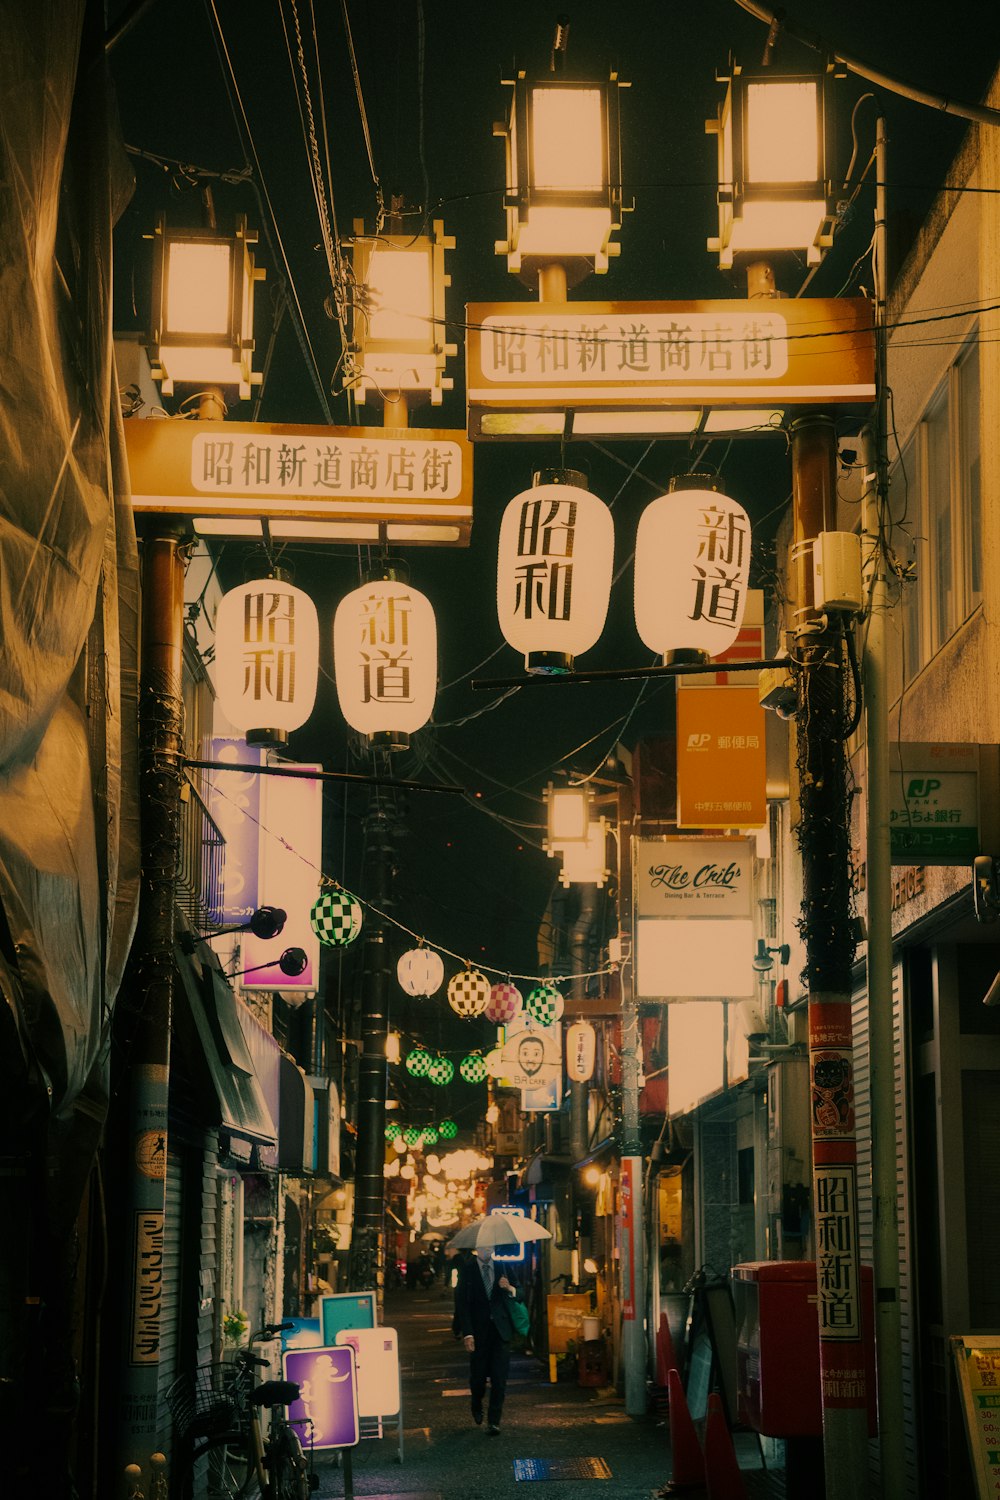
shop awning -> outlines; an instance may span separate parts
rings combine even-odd
[[[293,1174],[315,1171],[316,1162],[315,1106],[313,1089],[303,1070],[287,1054],[281,1053],[279,1071],[279,1138],[277,1163],[279,1170]]]
[[[224,1130],[232,1139],[275,1150],[277,1146],[277,1129],[240,1022],[237,1000],[221,971],[211,962],[202,963],[175,947],[177,967],[210,1087],[212,1123]]]

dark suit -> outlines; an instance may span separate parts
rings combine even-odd
[[[491,1425],[499,1426],[504,1400],[510,1355],[510,1341],[514,1332],[509,1311],[510,1293],[499,1286],[499,1278],[505,1274],[503,1267],[495,1266],[491,1295],[487,1295],[478,1258],[474,1257],[460,1270],[456,1293],[456,1321],[460,1337],[474,1337],[475,1347],[470,1356],[470,1387],[473,1411],[481,1410],[488,1379],[490,1391],[487,1419]]]

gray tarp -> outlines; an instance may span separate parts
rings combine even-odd
[[[63,1144],[77,1157],[75,1179],[91,1152],[105,1111],[107,1026],[135,921],[138,852],[134,765],[138,586],[134,528],[126,491],[110,327],[111,227],[132,186],[112,115],[100,32],[103,8],[75,0],[0,0],[0,544],[0,1106],[15,1121],[48,1119],[49,1148],[57,1158]],[[64,1181],[57,1208],[72,1215],[73,1189]]]

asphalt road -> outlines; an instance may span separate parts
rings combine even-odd
[[[365,1440],[352,1452],[353,1493],[360,1497],[402,1496],[409,1500],[526,1500],[567,1500],[592,1493],[595,1500],[648,1500],[671,1476],[667,1428],[651,1416],[635,1420],[626,1415],[622,1398],[613,1392],[580,1387],[574,1379],[550,1384],[547,1370],[536,1357],[513,1355],[500,1436],[492,1436],[472,1422],[468,1391],[468,1359],[451,1332],[452,1294],[435,1287],[428,1291],[389,1294],[383,1321],[397,1330],[403,1378],[404,1458],[398,1463],[395,1423],[384,1438]],[[566,1472],[566,1478],[518,1479],[516,1460],[566,1461],[603,1460],[602,1477]],[[330,1455],[316,1455],[320,1500],[345,1495],[345,1474]]]

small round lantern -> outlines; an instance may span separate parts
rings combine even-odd
[[[561,1017],[564,1009],[563,997],[555,986],[545,984],[532,989],[525,999],[524,1008],[533,1020],[542,1026],[549,1026]]]
[[[424,1146],[432,1146],[438,1143],[439,1133],[436,1127],[432,1126],[425,1126],[422,1131],[422,1138]]]
[[[396,1136],[398,1132],[398,1127],[394,1124],[387,1124],[384,1131],[385,1138],[387,1142],[391,1142]]]
[[[449,1118],[440,1122],[438,1127],[439,1135],[442,1140],[449,1140],[454,1139],[457,1134],[457,1125],[455,1121]]]
[[[429,1082],[442,1087],[448,1085],[454,1077],[454,1066],[448,1058],[439,1056],[432,1060],[427,1075]]]
[[[484,1058],[484,1063],[488,1077],[499,1078],[503,1075],[503,1059],[501,1049],[497,1047],[489,1051]]]
[[[489,1000],[484,1013],[488,1020],[499,1025],[505,1024],[514,1018],[522,1008],[523,998],[519,989],[512,982],[502,982],[494,985],[490,991]]]
[[[450,1006],[460,1017],[469,1018],[482,1014],[488,1005],[490,997],[490,987],[488,979],[478,970],[468,968],[453,976],[449,982],[447,993]]]
[[[470,1084],[478,1084],[487,1077],[485,1061],[481,1054],[476,1053],[465,1056],[460,1063],[460,1072],[463,1079]]]
[[[417,1078],[427,1077],[433,1060],[430,1053],[421,1047],[411,1050],[405,1060],[405,1066],[410,1075]]]
[[[355,897],[343,889],[336,888],[322,891],[310,911],[310,924],[321,942],[332,947],[343,947],[354,941],[362,927],[363,915],[361,905]]]
[[[420,1143],[421,1137],[421,1132],[419,1128],[411,1126],[406,1128],[403,1134],[406,1144],[411,1147],[416,1146]]]
[[[435,950],[421,946],[402,954],[397,965],[397,976],[399,984],[405,992],[413,996],[429,997],[437,992],[443,982],[444,972],[442,959]]]

